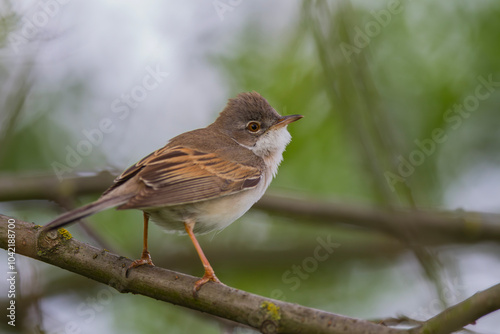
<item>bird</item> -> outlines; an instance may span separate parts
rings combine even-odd
[[[283,152],[291,140],[291,136],[287,129],[287,125],[302,118],[302,115],[281,116],[259,93],[254,91],[241,93],[230,100],[214,122],[206,127],[183,133],[169,140],[165,146],[148,155],[127,169],[115,179],[113,184],[94,202],[63,214],[43,227],[47,231],[58,229],[101,211],[115,207],[119,210],[136,209],[143,211],[143,249],[140,258],[132,262],[126,271],[146,264],[154,266],[148,247],[148,226],[150,219],[168,232],[178,232],[189,236],[204,267],[204,275],[195,284],[193,288],[195,293],[205,284],[210,281],[221,283],[205,255],[195,235],[224,229],[248,211],[252,205],[262,197],[274,177],[283,158]]]

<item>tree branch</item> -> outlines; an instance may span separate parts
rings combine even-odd
[[[338,222],[383,232],[400,239],[409,233],[408,228],[413,227],[411,232],[412,240],[423,244],[462,243],[470,243],[486,241],[500,242],[500,215],[485,213],[460,211],[440,212],[400,210],[389,211],[375,208],[349,205],[338,203],[314,200],[301,197],[288,197],[266,194],[254,207],[271,211],[284,215],[298,216],[329,223]],[[102,172],[92,176],[72,177],[59,181],[55,175],[43,175],[24,177],[16,174],[12,175],[5,175],[0,177],[0,201],[41,199],[58,200],[70,196],[96,194],[103,192],[112,182],[114,176],[107,172]]]
[[[45,233],[40,226],[15,219],[16,253],[24,255],[59,267],[108,285],[123,293],[139,294],[214,315],[253,327],[265,333],[374,333],[381,334],[404,333],[398,330],[364,321],[263,297],[232,288],[222,284],[209,283],[203,286],[197,296],[193,296],[193,286],[198,278],[157,267],[140,267],[131,271],[129,277],[125,278],[125,272],[132,261],[125,258],[74,240],[66,230],[62,230]],[[0,247],[7,249],[7,241],[9,217],[0,215]]]
[[[265,195],[261,201],[257,202],[256,207],[289,215],[313,218],[328,221],[342,222],[374,230],[378,230],[399,238],[408,234],[408,229],[412,226],[411,235],[413,241],[425,244],[453,243],[472,243],[484,241],[491,241],[500,242],[500,215],[496,214],[459,211],[438,212],[405,210],[386,210],[370,207],[363,207],[323,201],[314,201],[296,197],[287,197],[272,195]]]
[[[500,308],[500,284],[481,292],[433,317],[421,326],[410,329],[398,329],[362,320],[347,317],[319,310],[267,298],[232,288],[222,284],[209,283],[202,287],[197,296],[193,295],[192,289],[197,278],[157,267],[139,267],[131,271],[129,277],[124,277],[131,260],[77,241],[65,230],[46,232],[39,226],[2,215],[0,215],[0,247],[5,249],[9,248],[8,235],[15,232],[15,252],[65,269],[110,286],[123,293],[141,294],[153,298],[207,313],[253,327],[264,333],[337,333],[410,334],[431,333],[436,334],[447,333],[473,322],[482,316]]]

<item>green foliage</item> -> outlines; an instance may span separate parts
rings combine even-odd
[[[220,66],[226,74],[229,86],[242,90],[259,90],[282,113],[302,113],[307,117],[290,127],[294,139],[288,150],[274,187],[299,189],[310,193],[328,195],[341,194],[345,197],[385,203],[412,205],[412,197],[418,206],[439,206],[442,201],[449,174],[459,175],[471,168],[470,155],[481,156],[487,164],[499,160],[497,147],[499,134],[494,130],[500,123],[495,107],[499,98],[498,87],[466,117],[460,117],[462,122],[455,129],[446,117],[448,111],[474,93],[479,84],[478,77],[492,77],[494,82],[500,81],[500,65],[494,55],[498,54],[497,33],[500,29],[494,18],[500,7],[493,1],[487,6],[470,7],[429,2],[410,3],[402,2],[393,15],[388,10],[389,3],[380,2],[375,6],[354,6],[346,1],[335,4],[322,1],[314,3],[306,0],[298,24],[277,43],[257,26],[242,31],[242,36],[228,49],[236,51],[211,56],[215,65]],[[431,138],[435,129],[442,129],[446,139],[424,154],[423,159],[411,161],[413,171],[395,184],[395,195],[385,177],[386,172],[397,174],[402,160],[408,161],[422,150],[417,144]],[[345,45],[356,48],[355,52],[344,51]],[[373,34],[368,30],[371,25],[379,28]],[[492,131],[481,131],[486,127]]]

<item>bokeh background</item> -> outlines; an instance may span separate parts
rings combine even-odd
[[[494,0],[437,2],[429,0],[323,1],[249,1],[243,0],[150,2],[146,1],[0,1],[0,177],[1,213],[43,225],[65,210],[61,204],[43,198],[12,202],[2,182],[14,180],[21,185],[29,177],[58,176],[63,178],[109,171],[115,174],[164,144],[174,135],[212,123],[229,98],[243,91],[258,91],[282,114],[303,114],[305,118],[289,127],[293,138],[269,193],[347,205],[355,210],[375,207],[386,211],[396,208],[500,213],[500,2]],[[403,315],[422,321],[500,280],[499,240],[469,243],[447,243],[408,247],[408,241],[339,221],[295,218],[261,209],[254,209],[222,232],[203,236],[199,239],[219,278],[226,284],[255,293],[350,316],[371,319]],[[108,287],[51,266],[18,256],[19,277],[18,322],[14,332],[33,333],[222,333],[251,333],[251,329],[235,328],[209,316],[140,296],[122,295]],[[89,217],[87,231],[78,226],[69,227],[75,237],[133,259],[140,256],[142,223],[140,211],[119,212],[111,210]],[[163,233],[157,226],[150,226],[150,250],[157,265],[200,277],[203,269],[188,238]],[[487,316],[468,328],[480,333],[497,333],[500,323],[499,312]],[[322,239],[338,246],[325,260],[310,261]],[[95,199],[100,195],[72,196],[70,191],[63,202],[78,207]],[[3,333],[14,331],[3,320],[0,324]],[[0,266],[6,268],[6,253],[1,251]],[[1,292],[8,287],[2,278]]]

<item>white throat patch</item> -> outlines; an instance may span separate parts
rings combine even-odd
[[[286,126],[274,130],[272,129],[263,134],[257,141],[254,146],[248,148],[251,150],[258,156],[264,159],[265,163],[270,169],[274,178],[275,174],[276,175],[279,165],[283,159],[282,155],[286,147],[291,141],[291,135],[287,130]]]

